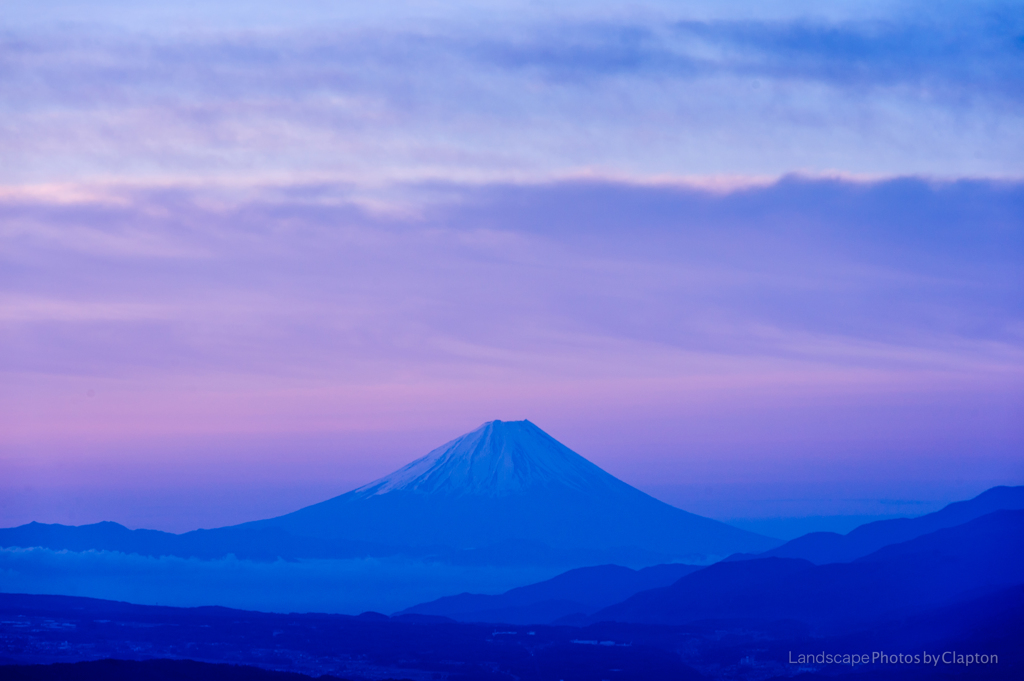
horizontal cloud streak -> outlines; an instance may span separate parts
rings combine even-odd
[[[3,452],[12,480],[33,481],[72,448],[99,460],[164,471],[162,479],[176,480],[199,468],[228,485],[239,458],[216,465],[155,442],[287,440],[292,432],[334,437],[412,430],[423,435],[377,448],[362,441],[334,460],[321,443],[314,468],[350,482],[352,467],[380,474],[488,418],[531,418],[614,472],[641,486],[686,451],[678,479],[719,478],[741,461],[753,472],[823,465],[835,476],[855,479],[889,459],[896,477],[925,477],[929,460],[962,475],[1019,475],[1024,349],[1022,310],[1024,185],[989,181],[938,183],[909,178],[868,183],[794,177],[725,192],[688,186],[590,182],[472,186],[448,184],[405,186],[392,204],[343,185],[75,190],[76,200],[10,195],[0,205],[4,353],[0,357],[0,416],[7,438]],[[91,476],[77,463],[69,477]],[[248,448],[227,442],[224,452]],[[281,470],[287,480],[305,475]]]
[[[330,186],[304,187],[221,205],[201,192],[128,192],[118,202],[67,204],[9,201],[0,206],[8,248],[9,323],[26,333],[25,356],[58,361],[59,354],[28,350],[48,346],[39,323],[76,320],[67,311],[73,304],[80,323],[131,323],[167,338],[159,344],[135,342],[129,335],[110,361],[163,356],[249,371],[277,371],[268,354],[283,343],[300,343],[325,370],[337,350],[420,362],[453,361],[499,365],[565,345],[610,349],[621,343],[651,344],[652,350],[829,361],[847,365],[1004,368],[1019,359],[1024,197],[1021,185],[977,182],[931,185],[914,179],[861,184],[793,179],[722,195],[685,187],[571,183],[539,186],[437,187],[437,200],[419,205],[409,217],[370,212]],[[172,329],[196,323],[229,335],[198,348]],[[246,346],[267,348],[246,359]]]
[[[929,89],[928,98],[996,97],[1010,104],[1024,96],[1024,79],[1022,75],[1024,22],[1011,12],[990,10],[973,16],[938,19],[933,15],[913,23],[904,21],[824,22],[685,21],[659,26],[588,25],[567,27],[520,41],[500,39],[476,45],[473,52],[506,68],[538,68],[562,80],[629,73],[643,76],[689,80],[725,75],[819,82],[867,90],[899,86]]]

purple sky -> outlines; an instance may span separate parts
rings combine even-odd
[[[685,509],[725,519],[919,513],[998,484],[1024,484],[1024,15],[1014,3],[980,3],[965,17],[955,4],[871,3],[744,5],[567,3],[561,6],[387,3],[357,15],[316,3],[197,6],[100,2],[84,14],[76,4],[12,2],[0,48],[0,523],[116,521],[179,530],[266,517],[349,490],[490,419],[528,419],[617,476]]]

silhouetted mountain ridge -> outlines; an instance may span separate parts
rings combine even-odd
[[[999,588],[1024,583],[1024,510],[1000,510],[954,527],[942,529],[903,543],[888,546],[853,562],[815,565],[804,559],[769,557],[740,561],[724,561],[685,576],[669,587],[641,592],[626,600],[595,613],[588,621],[608,620],[664,624],[680,624],[706,619],[793,619],[828,628],[849,627],[876,619],[957,602]]]
[[[443,616],[466,622],[496,622],[516,624],[539,624],[552,622],[562,617],[576,613],[587,614],[620,601],[640,591],[669,585],[685,575],[698,570],[700,566],[680,564],[667,564],[635,570],[615,565],[604,565],[571,570],[546,581],[513,589],[499,595],[461,594],[442,598],[403,610],[400,614],[425,614]]]
[[[969,500],[952,503],[933,513],[914,518],[902,518],[878,521],[861,525],[845,535],[828,532],[818,532],[804,535],[756,556],[760,558],[767,557],[802,558],[817,564],[848,562],[891,544],[902,542],[942,529],[962,524],[997,510],[1024,509],[1024,486],[998,486],[990,489]],[[754,556],[744,554],[733,559],[748,559]]]

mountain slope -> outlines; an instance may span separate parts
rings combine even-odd
[[[112,522],[80,527],[36,524],[0,530],[0,546],[43,546],[54,549],[109,550],[146,555],[216,558],[228,555],[259,560],[403,555],[451,563],[483,565],[548,565],[566,568],[607,563],[640,566],[674,562],[708,562],[732,553],[762,551],[777,545],[777,541],[672,507],[626,484],[562,445],[531,423],[493,421],[437,449],[388,476],[340,496],[281,517],[210,530],[199,530],[180,535],[144,530],[130,530]]]
[[[666,564],[635,570],[615,565],[605,565],[574,569],[542,582],[516,588],[499,595],[460,594],[413,606],[397,614],[415,614],[441,616],[464,622],[497,622],[511,624],[540,624],[549,623],[568,615],[579,613],[590,613],[625,599],[638,592],[669,585],[685,575],[698,570],[699,566],[680,564]]]
[[[705,561],[737,551],[766,550],[779,542],[674,508],[615,478],[561,444],[528,421],[512,422],[494,421],[439,448],[390,475],[351,492],[281,517],[247,524],[243,527],[278,528],[297,536],[340,539],[413,547],[440,546],[472,551],[514,542],[531,542],[564,550],[604,550],[609,559],[628,564],[647,564],[677,560]]]
[[[794,619],[826,627],[850,626],[896,614],[903,616],[916,611],[952,603],[1024,581],[1024,510],[998,511],[955,527],[943,529],[904,543],[889,546],[853,562],[816,566],[803,559],[773,557],[722,562],[684,577],[669,587],[645,591],[595,614],[590,619],[665,624],[680,624],[705,619]]]
[[[906,541],[945,528],[959,525],[997,510],[1024,509],[1024,486],[1009,487],[1002,486],[992,488],[972,499],[950,504],[936,512],[915,518],[903,518],[873,522],[858,527],[845,535],[828,532],[810,533],[756,556],[760,558],[771,557],[804,559],[816,564],[847,562],[869,554],[887,545]]]

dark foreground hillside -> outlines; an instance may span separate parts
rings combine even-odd
[[[137,681],[141,680],[152,681],[309,681],[311,677],[295,673],[271,671],[249,666],[204,663],[191,660],[177,660],[159,659],[142,661],[106,659],[95,661],[41,665],[14,665],[0,667],[0,677],[6,681]],[[338,677],[320,676],[321,681],[341,681]]]
[[[1020,641],[1024,639],[1024,587],[1017,586],[955,605],[883,621],[841,635],[819,636],[804,623],[747,619],[707,621],[675,626],[604,622],[584,627],[471,624],[421,616],[274,614],[211,608],[186,609],[146,606],[71,597],[0,594],[0,663],[10,665],[69,663],[84,661],[172,659],[247,666],[265,670],[350,679],[393,679],[467,681],[602,681],[717,679],[760,681],[773,678],[829,678],[860,679],[889,678],[1024,679]],[[791,663],[794,654],[826,652],[941,653],[955,651],[998,655],[999,663],[967,666],[950,664],[927,668],[922,665],[866,664],[854,667]],[[76,679],[69,667],[34,668],[0,666],[0,679]],[[226,674],[259,674],[233,667],[215,678],[268,680],[286,677],[230,676]],[[158,677],[147,673],[132,678],[207,678],[195,675]],[[169,674],[191,668],[168,666]],[[119,678],[105,674],[93,678]]]

